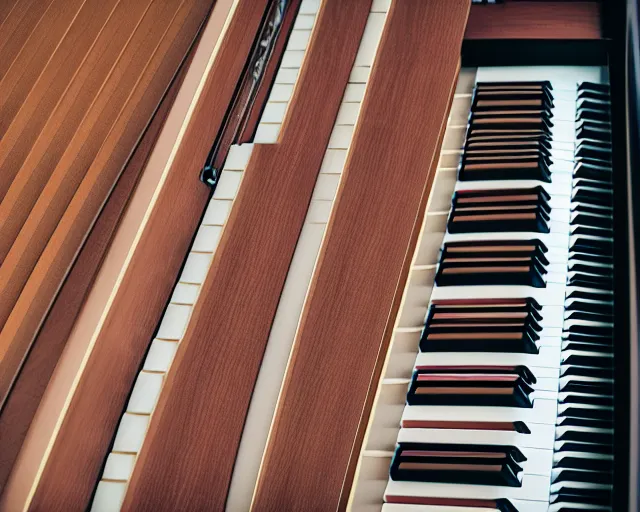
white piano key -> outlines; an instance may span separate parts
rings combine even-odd
[[[475,352],[421,352],[417,355],[416,362],[416,366],[464,366],[468,365],[475,366],[480,365],[501,366],[524,365],[531,369],[537,367],[542,368],[559,368],[561,359],[561,352],[560,348],[550,348],[541,348],[539,354],[503,353]]]
[[[280,68],[276,76],[275,81],[276,84],[286,84],[288,85],[295,84],[299,73],[299,68]]]
[[[458,181],[455,186],[455,190],[503,190],[532,188],[542,186],[549,195],[553,198],[557,196],[562,200],[571,195],[572,179],[571,175],[553,174],[551,183],[547,183],[539,180],[485,180],[463,181]],[[568,205],[566,209],[570,209]]]
[[[368,17],[355,61],[355,66],[372,66],[378,45],[384,26],[386,18],[386,13],[371,12]]]
[[[478,421],[523,421],[531,428],[530,424],[537,423],[552,425],[556,425],[556,412],[558,405],[556,399],[538,399],[533,401],[533,408],[478,406],[405,406],[402,416],[402,420],[457,421],[473,422]]]
[[[537,288],[525,286],[514,285],[480,286],[434,286],[431,299],[434,300],[479,298],[486,297],[517,298],[530,297],[534,298],[542,306],[555,306],[564,305],[565,290],[565,286],[553,283],[549,283],[545,288]]]
[[[335,198],[340,179],[340,175],[334,174],[319,174],[316,183],[312,196],[312,200],[320,200],[331,201]]]
[[[192,306],[186,305],[178,305],[169,303],[166,309],[158,330],[157,337],[161,339],[170,340],[180,340],[184,333],[192,310]]]
[[[293,28],[295,30],[299,30],[312,29],[314,24],[315,18],[315,13],[311,14],[307,14],[299,12],[294,23]]]
[[[102,476],[102,479],[127,481],[130,477],[134,466],[136,456],[132,454],[118,453],[110,453],[107,458]]]
[[[342,125],[336,125],[333,130],[331,134],[328,146],[329,149],[347,149],[349,148],[354,131],[354,126]]]
[[[224,170],[245,170],[247,166],[253,150],[253,143],[246,143],[239,145],[231,145],[229,151],[227,158],[224,165]]]
[[[176,304],[191,305],[195,304],[199,290],[199,286],[190,284],[178,283],[174,289],[170,302]]]
[[[311,200],[309,208],[307,215],[306,222],[314,224],[324,224],[328,223],[333,203],[333,200]]]
[[[553,116],[551,120],[554,124],[557,120],[573,121],[575,120],[577,107],[575,98],[572,99],[568,98],[554,98],[553,102],[554,106],[552,109]]]
[[[311,29],[298,29],[294,27],[294,28],[291,32],[287,45],[286,50],[305,50],[307,47],[310,39],[311,33]]]
[[[274,84],[272,88],[270,93],[269,102],[288,102],[291,98],[293,92],[294,86],[286,84]]]
[[[386,13],[389,11],[391,4],[391,0],[373,0],[371,8],[371,12],[382,12]]]
[[[126,408],[127,412],[139,414],[151,414],[154,409],[162,387],[164,376],[161,374],[141,371],[138,375]]]
[[[298,16],[301,14],[317,14],[319,10],[320,6],[321,0],[302,0],[299,10]]]
[[[452,507],[446,506],[424,505],[385,503],[382,507],[382,512],[497,512],[497,509],[493,509],[473,507]],[[510,503],[520,512],[547,512],[548,503],[539,501],[527,501],[510,499]]]
[[[520,433],[515,431],[493,430],[453,429],[419,428],[401,428],[397,438],[398,443],[406,442],[429,443],[481,444],[496,445],[513,445],[521,449],[530,448],[553,450],[555,439],[555,429],[554,425],[532,424],[527,426],[530,430],[530,434]]]
[[[342,103],[338,112],[336,121],[336,125],[355,125],[357,120],[360,108],[360,103]]]
[[[254,142],[262,144],[274,144],[277,142],[280,130],[281,124],[266,124],[260,123],[257,128],[256,133],[254,137]]]
[[[263,123],[279,123],[281,124],[284,119],[285,113],[287,109],[287,103],[280,103],[268,102],[266,105],[262,114],[261,121]]]
[[[122,417],[118,427],[112,450],[118,452],[138,453],[142,445],[149,421],[150,415],[130,414],[125,412]]]
[[[329,174],[341,174],[344,169],[346,161],[347,153],[347,149],[327,149],[321,166],[320,173]]]
[[[150,371],[160,371],[164,372],[168,371],[176,352],[178,345],[175,341],[169,341],[154,339],[151,344],[150,348],[144,363],[143,370]]]
[[[346,87],[343,99],[343,102],[362,102],[364,95],[365,88],[366,84],[362,83],[348,83]]]
[[[191,252],[187,257],[183,270],[180,277],[180,282],[190,284],[201,284],[203,283],[213,256],[211,253],[195,253]]]
[[[216,249],[220,239],[223,227],[218,226],[201,225],[197,232],[195,239],[192,246],[192,251],[201,252],[208,252],[213,253]]]
[[[351,83],[366,84],[368,80],[370,74],[371,68],[370,66],[353,66],[348,82]]]
[[[225,223],[231,208],[232,202],[231,200],[220,200],[213,197],[210,201],[202,222],[203,225],[214,225],[223,226]]]
[[[219,200],[223,199],[230,200],[234,199],[240,186],[244,172],[226,170],[221,173],[217,186],[212,197]]]
[[[452,242],[475,241],[520,240],[540,240],[549,250],[545,255],[550,261],[555,260],[559,255],[568,253],[569,234],[550,233],[514,232],[485,232],[481,233],[462,233],[458,234],[446,233],[444,243]],[[554,248],[562,249],[562,251],[553,251]]]
[[[280,66],[280,69],[285,69],[289,68],[294,69],[300,69],[302,65],[304,59],[305,51],[301,50],[284,50]],[[272,92],[270,97],[270,101],[279,101],[274,99],[273,92]],[[274,88],[282,84],[274,84]],[[288,101],[286,100],[279,100],[282,101]]]
[[[548,503],[549,477],[540,475],[530,475],[524,474],[521,487],[455,484],[431,483],[389,480],[384,496],[394,495],[399,496],[428,497],[444,497],[451,498],[456,497],[472,499],[494,499],[498,497],[537,501]]]
[[[127,487],[127,482],[101,481],[98,483],[91,507],[91,512],[114,512],[120,510],[123,502]]]
[[[544,306],[540,312],[542,319],[540,323],[543,327],[548,327],[561,328],[563,324],[564,316],[564,307]]]
[[[563,91],[567,91],[570,98],[574,98],[578,82],[590,82],[601,83],[602,68],[598,66],[488,66],[477,68],[476,82],[515,81],[540,81],[543,76],[552,83],[552,95],[557,98]]]

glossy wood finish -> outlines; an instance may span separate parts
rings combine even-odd
[[[596,0],[582,1],[507,1],[502,5],[476,5],[472,6],[464,39],[598,39],[602,37],[601,28],[600,5]]]
[[[419,217],[431,186],[458,71],[459,58],[469,5],[467,0],[396,0],[391,5],[337,198],[301,320],[267,448],[253,505],[256,510],[336,510],[349,489],[344,487],[352,458],[359,455],[358,433],[367,422],[366,403],[376,384],[371,381],[385,353],[420,221]],[[304,453],[304,465],[298,464],[294,453]]]
[[[87,509],[114,434],[140,366],[172,291],[173,287],[210,194],[209,189],[198,180],[199,172],[217,135],[248,56],[267,1],[241,0],[237,6],[182,138],[181,144],[166,175],[149,217],[113,299],[66,411],[39,480],[31,504],[31,510],[82,510]]]
[[[156,408],[126,495],[123,510],[223,510],[236,454],[253,389],[282,289],[337,114],[371,6],[371,0],[325,0],[321,5],[299,79],[276,144],[255,146],[224,232]]]
[[[67,339],[97,273],[123,212],[153,149],[162,127],[177,94],[191,58],[182,65],[180,71],[124,170],[82,249],[39,333],[5,404],[0,410],[0,495],[6,483],[14,463],[53,371],[65,346]]]
[[[0,269],[0,324],[6,318],[0,337],[0,401],[4,399],[24,357],[94,221],[123,169],[140,135],[144,131],[200,28],[211,6],[208,0],[183,0],[162,5],[160,11],[166,13],[166,24],[157,22],[152,26],[139,51],[116,74],[112,75],[87,114],[76,136],[70,143],[26,221]],[[8,306],[14,297],[16,301],[7,318]]]

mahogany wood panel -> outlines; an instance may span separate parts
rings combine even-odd
[[[157,22],[153,29],[159,28],[157,37],[149,37],[155,47],[140,53],[145,56],[142,62],[132,59],[123,71],[123,78],[112,93],[107,95],[101,108],[94,112],[96,121],[90,125],[92,134],[99,133],[98,124],[109,116],[111,102],[117,105],[126,100],[108,134],[99,146],[83,135],[80,144],[74,147],[75,137],[36,204],[0,270],[0,295],[9,299],[20,282],[12,277],[21,274],[28,277],[17,301],[0,334],[0,399],[4,398],[42,322],[79,250],[140,137],[151,118],[194,40],[212,4],[209,0],[185,0],[180,3],[174,2],[168,26]],[[91,145],[96,147],[97,154],[88,156],[93,160],[82,160]],[[32,273],[27,276],[24,270],[37,260]],[[132,73],[139,63],[143,65],[139,74]],[[136,82],[132,85],[124,76],[132,75]],[[4,302],[0,307],[0,315],[4,314]],[[3,276],[11,276],[4,282]]]
[[[82,249],[39,333],[4,406],[0,410],[0,495],[6,483],[35,413],[77,317],[97,273],[125,207],[142,171],[145,167],[166,118],[176,96],[193,52],[182,66],[181,70],[161,104],[151,123],[124,170]]]
[[[532,1],[508,1],[503,4],[497,5],[478,5],[472,6],[464,39],[598,39],[602,38],[601,29],[600,4],[595,1],[550,1],[546,2]]]
[[[59,2],[64,1],[64,8],[57,12],[56,20],[56,29],[43,40],[51,38],[51,45],[42,47],[37,57],[28,62],[17,60],[0,84],[0,199],[4,197],[7,189],[38,134],[111,13],[118,0],[56,0]],[[77,7],[82,6],[78,12]]]
[[[219,131],[250,52],[255,34],[259,27],[267,0],[240,0],[220,47],[213,67],[206,80],[173,162],[137,246],[100,331],[54,442],[31,504],[32,510],[82,510],[87,509],[116,429],[143,359],[168,300],[208,200],[210,189],[198,180],[200,170]]]
[[[16,24],[15,27],[7,27],[4,22],[0,27],[0,79],[5,75],[6,71],[10,66],[22,48],[25,43],[33,33],[50,6],[53,0],[37,0],[29,2],[23,0],[18,4],[17,8],[12,10],[9,19],[13,17],[18,11],[23,10],[23,15]],[[42,37],[43,33],[38,35]]]
[[[20,0],[5,0],[2,2],[0,2],[0,29],[2,29],[2,25],[7,17],[8,17],[12,10],[19,1]]]
[[[469,7],[468,0],[395,0],[390,9],[337,198],[301,320],[261,471],[253,505],[256,510],[337,510],[348,468],[358,430],[380,352],[386,348],[385,334],[395,319],[391,316],[408,255],[415,241],[415,228],[426,194],[431,187],[458,69],[459,56]],[[291,454],[304,454],[303,465]]]
[[[80,68],[41,131],[0,203],[0,261],[4,260],[42,191],[74,136],[76,146],[66,153],[77,157],[78,136],[90,138],[94,146],[99,145],[104,138],[98,130],[92,130],[88,124],[87,111],[95,109],[98,94],[102,89],[109,74],[117,80],[120,70],[128,59],[119,59],[123,50],[131,52],[152,25],[161,24],[163,12],[157,8],[146,12],[152,0],[121,0],[99,35]],[[106,120],[101,118],[102,131],[109,128]],[[82,165],[82,161],[75,160],[75,166]],[[115,117],[118,111],[114,108],[111,115]],[[80,133],[75,132],[82,125]]]
[[[123,506],[124,511],[157,510],[223,510],[234,463],[248,408],[273,319],[319,171],[371,6],[371,0],[325,0],[321,5],[299,79],[277,144],[255,146],[215,256],[165,384],[132,476]]]

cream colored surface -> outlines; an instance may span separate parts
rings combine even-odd
[[[160,188],[179,142],[218,48],[218,44],[236,0],[218,0],[210,16],[187,74],[136,190],[133,195],[95,282],[73,330],[26,438],[0,503],[0,509],[14,511],[25,509],[28,504],[33,485],[36,481],[76,382],[104,313],[109,304],[112,293],[126,267],[132,247],[139,238],[139,232],[145,221]]]

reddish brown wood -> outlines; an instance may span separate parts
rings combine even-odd
[[[74,137],[38,200],[0,269],[0,294],[5,300],[0,305],[0,323],[5,319],[6,305],[18,290],[19,296],[0,333],[0,397],[3,401],[33,339],[77,254],[132,151],[152,116],[205,19],[211,4],[208,0],[188,0],[181,3],[176,2],[166,15],[166,23],[157,23],[157,31],[146,39],[152,44],[130,61],[120,72],[133,77],[103,89],[107,94],[94,104],[99,106],[88,113],[89,121],[81,137]],[[99,126],[101,122],[115,119],[108,133]],[[136,63],[144,67],[135,74]]]
[[[69,406],[52,448],[32,502],[32,510],[84,510],[89,507],[90,499],[139,368],[170,295],[209,196],[209,189],[198,180],[199,171],[219,130],[251,49],[267,0],[240,0],[220,48],[214,66],[206,81],[173,163],[109,311]],[[216,20],[221,30],[223,20]]]
[[[133,474],[123,506],[125,511],[158,510],[223,510],[236,454],[256,378],[289,266],[306,214],[311,196],[371,6],[371,0],[325,0],[321,6],[302,70],[277,145],[256,145],[244,175],[243,181],[192,316],[173,363]]]
[[[465,39],[598,39],[602,37],[601,26],[600,3],[596,1],[550,1],[546,2],[532,1],[508,1],[503,4],[497,5],[478,5],[472,6],[468,21]]]
[[[179,89],[192,56],[192,51],[157,111],[150,125],[128,163],[81,251],[39,333],[6,402],[0,412],[0,490],[1,494],[47,385],[86,297],[93,283],[125,207],[142,171],[145,167],[158,136]]]
[[[428,190],[431,186],[455,80],[469,3],[465,0],[397,0],[392,3],[356,129],[340,189],[307,298],[252,506],[257,510],[335,510],[339,506],[345,480],[354,447],[369,391],[381,350],[386,347],[389,325],[394,323],[393,313],[408,254],[414,245],[415,227]],[[305,452],[305,465],[298,465],[291,453]],[[313,385],[322,380],[323,386]]]
[[[27,1],[23,0],[17,4],[17,8],[13,9],[5,22],[0,25],[0,78],[1,80],[26,42],[37,28],[42,19],[46,14],[53,0],[45,0]],[[11,24],[12,17],[16,21]]]
[[[132,37],[135,31],[145,33],[145,25],[158,25],[162,19],[154,8],[143,18],[151,0],[122,0],[117,6],[73,79],[31,147],[0,204],[0,261],[3,261],[44,188],[80,125],[87,136],[94,139],[93,144],[98,146],[103,139],[98,130],[93,131],[83,120],[91,106],[129,41],[135,44],[140,37]],[[117,115],[117,109],[113,108],[113,115]],[[80,156],[74,151],[74,157]]]

